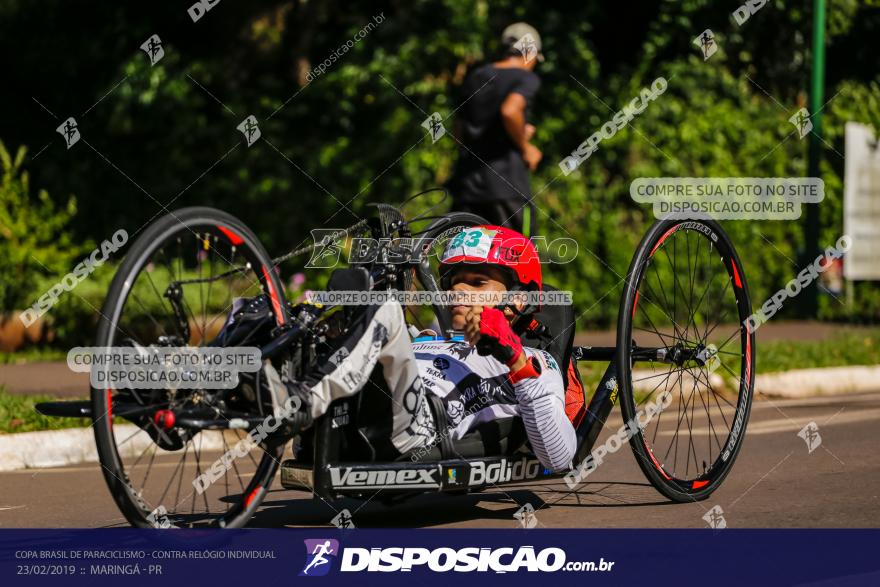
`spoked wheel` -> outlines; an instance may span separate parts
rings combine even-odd
[[[752,399],[755,365],[755,340],[744,324],[752,309],[741,261],[728,237],[714,220],[666,220],[656,222],[641,242],[630,267],[620,308],[617,336],[620,393],[623,416],[635,432],[629,440],[638,464],[653,485],[665,496],[679,503],[705,499],[718,487],[730,470],[743,442]]]
[[[137,527],[202,526],[240,527],[246,523],[265,496],[280,463],[284,444],[277,442],[245,450],[246,431],[229,423],[232,414],[250,415],[255,419],[267,414],[258,376],[242,376],[237,389],[92,389],[93,420],[98,453],[104,477],[119,508],[130,523]],[[99,347],[208,345],[217,336],[235,300],[265,294],[272,313],[268,325],[286,323],[289,319],[281,282],[266,252],[251,231],[236,218],[212,208],[188,208],[170,213],[148,227],[132,245],[112,282],[101,312],[97,341]],[[182,422],[181,414],[210,414],[214,423],[199,426]],[[256,345],[255,341],[242,340],[237,346]]]
[[[417,249],[420,253],[421,262],[417,272],[419,282],[425,291],[439,291],[439,265],[442,254],[449,242],[464,230],[475,226],[489,224],[485,219],[474,214],[463,212],[453,212],[435,220],[428,226],[414,234]],[[451,328],[451,318],[448,306],[435,305],[429,318],[436,319],[442,334]],[[431,326],[425,316],[418,315],[414,309],[408,307],[415,322],[424,326]]]

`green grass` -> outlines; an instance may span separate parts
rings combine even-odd
[[[0,364],[17,364],[46,361],[64,361],[67,357],[67,352],[63,350],[54,348],[43,348],[36,347],[16,352],[0,352]]]
[[[15,395],[9,393],[0,385],[0,434],[25,432],[41,430],[53,430],[71,428],[85,427],[90,425],[91,420],[84,418],[57,418],[40,415],[34,408],[35,404],[58,399],[48,395]]]
[[[834,337],[821,341],[777,341],[758,345],[757,365],[759,374],[797,369],[858,365],[873,365],[880,364],[880,329],[867,329],[863,330],[846,330]]]

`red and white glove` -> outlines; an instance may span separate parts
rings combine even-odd
[[[490,355],[509,367],[515,363],[523,352],[522,345],[520,339],[513,331],[502,311],[494,308],[484,308],[480,316],[479,339],[476,345],[478,353],[483,356]]]

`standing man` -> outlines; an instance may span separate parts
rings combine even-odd
[[[541,151],[530,142],[536,130],[530,122],[530,110],[541,81],[533,71],[537,63],[544,60],[539,32],[530,25],[520,22],[508,26],[501,35],[501,59],[478,67],[467,76],[461,89],[461,97],[455,133],[462,146],[449,186],[456,210],[471,212],[483,217],[491,224],[502,225],[532,236],[535,230],[535,211],[531,199],[529,173],[535,170],[542,157]]]

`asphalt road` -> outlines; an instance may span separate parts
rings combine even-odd
[[[513,515],[527,502],[533,506],[538,527],[707,527],[704,517],[718,505],[727,527],[880,527],[880,444],[876,438],[880,424],[880,393],[781,401],[758,401],[754,405],[744,447],[729,478],[707,501],[691,504],[670,504],[645,481],[628,446],[609,457],[577,493],[571,493],[561,480],[499,488],[465,496],[427,495],[389,507],[375,499],[367,503],[351,500],[325,503],[301,492],[282,490],[278,482],[250,525],[256,527],[327,526],[339,510],[348,509],[357,527],[517,527],[521,524]],[[62,468],[33,470],[0,474],[0,527],[109,527],[126,525],[108,494],[98,464]],[[821,442],[811,453],[798,433],[809,421],[817,424]],[[614,412],[605,433],[622,425],[618,410]]]

